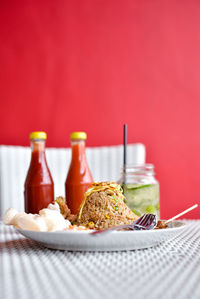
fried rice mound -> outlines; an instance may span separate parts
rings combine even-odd
[[[121,186],[115,183],[109,182],[103,182],[99,183],[93,183],[92,187],[86,192],[84,201],[82,202],[78,216],[78,225],[84,225],[90,228],[99,229],[105,229],[107,228],[125,224],[130,224],[139,218],[129,209],[129,208],[124,202],[125,197],[123,196]]]

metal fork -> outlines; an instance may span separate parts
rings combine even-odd
[[[92,236],[98,235],[112,231],[115,231],[123,229],[138,230],[148,230],[153,229],[156,225],[157,224],[156,215],[152,214],[144,214],[144,215],[131,224],[122,225],[106,229],[92,232],[91,233]]]

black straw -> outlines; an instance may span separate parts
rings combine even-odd
[[[124,161],[123,159],[124,173],[126,170],[127,156],[127,124],[124,124],[124,151],[123,155]]]

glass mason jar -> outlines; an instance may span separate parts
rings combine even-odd
[[[158,220],[160,217],[160,206],[159,185],[158,181],[154,177],[155,173],[154,172],[154,165],[150,164],[143,164],[141,165],[134,165],[123,167],[122,172],[121,178],[119,182],[123,189],[124,195],[126,199],[125,202],[132,210],[136,215],[141,216],[146,213],[156,214]]]

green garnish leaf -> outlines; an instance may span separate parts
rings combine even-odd
[[[114,207],[115,211],[118,211],[119,207],[118,209],[118,206],[116,206]]]
[[[147,184],[145,185],[136,185],[135,187],[133,186],[128,187],[130,186],[128,185],[127,184],[127,189],[130,190],[142,189],[143,188],[150,187],[151,185],[152,184]]]
[[[118,202],[118,200],[115,196],[114,194],[113,196],[113,200],[116,202]]]
[[[133,213],[138,216],[141,216],[141,213],[135,209],[132,209]]]
[[[150,205],[146,207],[146,212],[150,213],[151,214],[155,213],[155,207],[151,205]]]
[[[104,210],[105,208],[104,204],[103,206],[102,204],[101,209]]]

